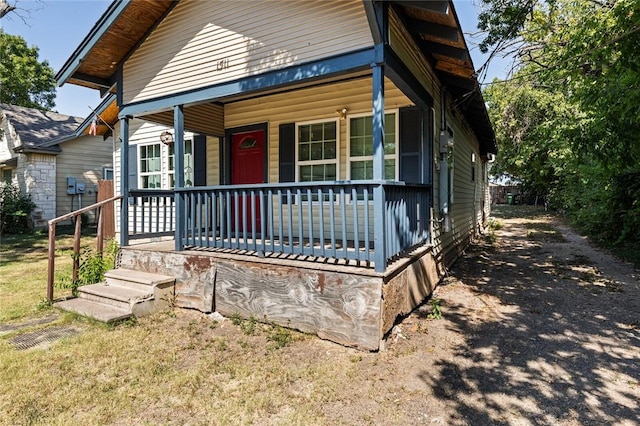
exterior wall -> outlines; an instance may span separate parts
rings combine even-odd
[[[324,339],[366,350],[378,350],[382,336],[380,327],[381,305],[383,278],[367,270],[326,265],[319,266],[313,263],[272,259],[261,259],[229,254],[190,251],[176,252],[159,250],[153,245],[140,249],[130,247],[121,251],[120,267],[169,275],[176,277],[176,306],[195,309],[207,312],[216,311],[226,316],[237,314],[247,318],[252,317],[315,334]]]
[[[19,142],[18,136],[8,120],[4,114],[0,113],[1,114],[0,119],[2,125],[0,132],[0,162],[8,160],[16,156],[13,150]]]
[[[124,103],[134,102],[212,85],[312,61],[371,46],[373,43],[362,1],[305,1],[269,2],[243,1],[200,1],[190,0],[179,3],[135,52],[124,65],[124,78],[123,93]]]
[[[18,137],[14,129],[4,115],[3,113],[0,117],[1,128],[0,126],[0,164],[17,156],[13,151],[15,147],[15,142]],[[11,183],[17,184],[17,176],[15,167],[0,167],[0,182],[4,182],[4,176],[5,172],[10,171],[11,173]]]
[[[436,166],[433,177],[433,225],[431,234],[435,257],[445,266],[449,266],[463,250],[481,225],[483,220],[483,211],[488,208],[483,202],[487,189],[487,182],[482,180],[482,170],[484,166],[479,154],[479,143],[462,115],[457,112],[451,111],[450,107],[455,101],[446,95],[445,106],[446,110],[445,117],[446,125],[453,130],[455,143],[453,150],[453,198],[449,210],[449,215],[446,219],[440,212],[440,200],[439,193],[441,184],[438,170],[440,157],[439,146],[439,134],[442,127],[442,86],[429,65],[419,53],[419,49],[415,42],[405,29],[395,13],[391,11],[389,15],[390,31],[390,45],[423,86],[433,96],[434,131],[433,158]],[[472,168],[472,153],[475,157],[474,170],[474,179],[471,178]],[[445,221],[450,224],[450,230],[446,230]]]
[[[337,119],[336,109],[347,108],[347,118],[353,114],[372,114],[372,82],[370,77],[364,77],[359,79],[325,85],[236,102],[225,105],[225,128],[230,128],[266,122],[268,123],[268,141],[269,151],[268,170],[269,182],[275,183],[279,181],[279,124],[320,120],[328,121]],[[385,109],[389,111],[413,104],[391,81],[385,80]],[[347,180],[347,152],[348,146],[347,121],[339,121],[339,180]]]
[[[443,265],[433,257],[433,247],[423,247],[418,249],[409,257],[397,262],[387,274],[383,288],[382,298],[381,333],[385,336],[393,327],[397,318],[408,314],[414,309],[421,304],[424,299],[431,295],[444,272]]]
[[[97,184],[103,177],[103,169],[113,167],[112,161],[113,139],[104,140],[102,136],[84,136],[65,142],[61,146],[63,151],[57,157],[57,172],[55,181],[56,191],[56,217],[76,210],[82,207],[86,207],[97,202]],[[67,177],[73,177],[78,182],[85,183],[85,193],[81,195],[67,195]],[[90,220],[95,220],[95,212],[90,212]]]
[[[34,226],[38,228],[48,226],[48,220],[55,218],[56,210],[56,155],[34,154],[19,154],[18,158],[17,177],[18,185],[21,191],[31,196],[32,201],[35,203],[36,207],[32,215]]]
[[[451,231],[446,233],[442,237],[445,254],[445,263],[448,264],[460,255],[478,229],[482,219],[482,198],[483,192],[479,186],[480,174],[478,168],[480,161],[478,145],[475,141],[469,128],[458,117],[454,116],[447,123],[454,130],[453,165],[453,195],[450,207],[450,215]],[[472,164],[472,155],[475,155],[475,171],[473,181],[471,176]]]

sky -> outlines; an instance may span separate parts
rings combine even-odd
[[[22,36],[30,47],[37,46],[39,50],[39,61],[46,60],[53,69],[57,73],[105,11],[112,1],[100,0],[18,0],[17,4],[19,16],[14,13],[5,16],[0,23],[5,33]],[[90,116],[92,106],[96,107],[100,102],[99,91],[79,87],[69,83],[57,89],[56,105],[54,109],[62,114],[84,117]],[[476,0],[454,0],[454,4],[464,33],[473,33],[477,31],[477,17],[480,10]],[[485,81],[490,81],[495,77],[505,77],[507,65],[505,61],[495,61],[490,68]],[[477,70],[485,61],[485,57],[479,51],[474,42],[467,37],[467,45],[470,50],[474,65]]]

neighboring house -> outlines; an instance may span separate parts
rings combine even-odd
[[[114,2],[56,76],[60,84],[78,84],[114,94],[98,111],[118,106],[115,184],[126,201],[118,209],[122,267],[175,276],[177,306],[264,319],[342,343],[374,351],[396,322],[429,296],[449,266],[481,228],[490,211],[486,161],[498,148],[453,4],[448,1],[206,1],[129,1]],[[154,243],[169,234],[171,243]]]
[[[112,143],[100,137],[77,134],[77,129],[83,119],[47,111],[4,104],[0,104],[0,118],[2,122],[2,138],[0,142],[0,173],[3,182],[17,184],[21,191],[30,196],[36,207],[31,218],[35,227],[46,227],[49,220],[96,202],[96,183],[112,170]]]

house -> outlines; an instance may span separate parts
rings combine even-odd
[[[47,221],[96,202],[98,180],[110,177],[113,171],[113,149],[111,141],[106,141],[102,138],[86,134],[77,134],[76,130],[83,120],[79,118],[36,109],[4,104],[0,104],[0,118],[2,122],[2,128],[0,144],[0,174],[3,182],[16,184],[22,192],[30,196],[36,207],[32,215],[33,226],[40,228],[47,227]]]
[[[377,350],[398,318],[408,313],[430,295],[445,271],[483,225],[490,208],[487,175],[487,159],[498,149],[455,10],[451,1],[160,1],[114,1],[56,76],[60,84],[76,84],[109,93],[119,112],[115,128],[115,180],[123,199],[118,208],[120,267],[175,277],[175,305],[263,319],[361,349]]]

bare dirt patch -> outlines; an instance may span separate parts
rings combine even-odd
[[[413,365],[406,364],[407,357],[399,356],[392,360],[399,372],[407,368],[408,376],[398,378],[409,383],[418,376],[423,400],[412,407],[422,407],[424,422],[440,422],[444,424],[538,424],[558,425],[612,424],[627,425],[640,424],[640,274],[629,265],[615,259],[590,245],[588,241],[555,218],[541,211],[522,208],[515,212],[526,217],[511,217],[510,212],[498,210],[494,213],[501,225],[492,244],[490,238],[475,243],[454,266],[435,296],[442,300],[443,320],[423,322],[420,311],[412,314],[400,326],[408,330],[419,326],[428,332],[424,334],[411,332],[408,339],[394,344],[388,354],[399,354],[411,347],[416,348]]]

